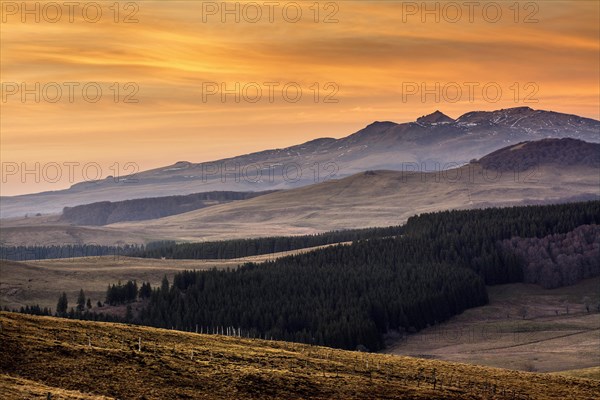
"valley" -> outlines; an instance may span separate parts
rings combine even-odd
[[[0,98],[0,400],[600,400],[600,1],[416,2],[378,1],[153,1],[69,2],[0,0]]]
[[[600,278],[592,278],[574,285],[555,289],[543,289],[536,285],[517,283],[488,287],[489,304],[465,311],[447,321],[407,336],[390,334],[386,340],[388,347],[383,353],[533,372],[565,372],[570,375],[600,380],[597,369],[593,372],[600,359],[600,312],[596,309],[600,300]],[[315,249],[304,250],[229,260],[167,260],[99,257],[21,262],[0,261],[0,274],[3,278],[0,288],[1,305],[11,308],[18,308],[27,304],[37,304],[55,309],[59,293],[65,291],[73,303],[81,287],[94,305],[93,311],[106,312],[94,306],[98,300],[104,302],[107,283],[131,280],[150,283],[157,288],[165,274],[171,282],[175,272],[194,269],[233,268],[244,262],[257,262]],[[586,300],[592,308],[590,314],[585,309]],[[121,314],[124,310],[117,308],[112,311]]]
[[[444,323],[427,328],[420,332],[400,339],[390,340],[390,346],[384,353],[459,362],[526,371],[567,373],[572,376],[580,376],[600,380],[598,368],[600,358],[600,278],[593,278],[574,285],[555,289],[543,289],[536,285],[518,283],[488,287],[490,301],[487,305],[467,310]],[[590,312],[586,311],[585,303],[590,305]]]
[[[149,398],[231,398],[332,398],[564,399],[594,398],[598,393],[600,350],[600,298],[597,259],[600,144],[570,138],[530,141],[507,146],[447,169],[403,162],[393,169],[373,169],[269,192],[218,192],[72,205],[61,213],[3,218],[0,239],[5,250],[18,245],[22,251],[56,247],[70,254],[69,246],[149,246],[136,256],[114,255],[55,258],[20,261],[0,260],[0,305],[7,311],[33,305],[57,310],[58,294],[65,292],[69,305],[58,315],[142,324],[156,328],[2,313],[3,352],[0,391],[15,396],[43,396],[48,393],[66,398]],[[401,131],[402,140],[421,141],[408,126],[377,123],[347,140],[390,140]],[[107,286],[131,281],[151,283],[150,295],[121,303],[107,301]],[[450,125],[465,124],[439,114],[418,119],[416,125],[443,136]],[[118,368],[123,377],[94,388],[88,375],[71,375],[85,363],[101,375]],[[329,240],[293,248],[289,237],[326,233]],[[66,373],[64,378],[43,374],[44,353]],[[98,196],[98,186],[77,186],[79,195],[66,194],[72,200]],[[29,348],[27,357],[10,358],[10,345]],[[73,308],[81,289],[91,305],[74,312]],[[514,125],[528,110],[513,110],[503,115]],[[484,113],[464,117],[478,125],[490,116]],[[194,325],[201,331],[228,332],[230,336],[194,334]],[[169,173],[195,167],[178,163]],[[391,227],[362,233],[351,229]],[[31,333],[15,338],[10,329]],[[316,147],[333,145],[327,140],[314,143]],[[263,242],[234,240],[262,237]],[[319,240],[295,238],[297,244]],[[33,343],[28,335],[45,338]],[[235,383],[223,387],[223,378]],[[203,241],[204,250],[192,247]],[[141,374],[139,381],[126,377]],[[496,115],[494,125],[504,121]]]

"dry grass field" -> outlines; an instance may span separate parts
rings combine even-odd
[[[243,201],[221,205],[155,220],[107,225],[107,229],[123,230],[131,232],[136,236],[144,235],[151,236],[165,235],[191,241],[253,236],[267,236],[273,234],[304,234],[330,230],[397,225],[403,224],[410,216],[422,213],[451,209],[483,208],[493,206],[507,206],[560,201],[574,196],[596,194],[600,181],[596,168],[567,168],[541,167],[516,176],[512,171],[500,173],[484,170],[478,165],[471,165],[439,173],[415,173],[392,171],[374,171],[296,189],[278,192]]]
[[[444,323],[424,330],[397,342],[387,352],[400,355],[409,355],[450,361],[465,362],[495,367],[531,371],[547,372],[564,371],[570,375],[600,379],[600,314],[596,308],[600,298],[600,276],[570,286],[554,289],[544,289],[536,285],[520,284],[499,285],[488,288],[490,303],[486,306],[470,309]],[[584,303],[586,296],[589,300],[591,312],[587,312]]]
[[[593,367],[574,370],[561,371],[553,374],[564,375],[564,376],[577,377],[591,379],[600,380],[600,366],[596,367]]]
[[[288,255],[310,251],[323,246],[228,260],[193,260],[147,259],[117,256],[86,257],[40,260],[21,262],[0,260],[0,306],[14,309],[22,306],[38,304],[43,307],[55,308],[58,297],[62,291],[66,292],[72,306],[81,288],[95,305],[98,300],[104,301],[107,285],[120,281],[135,280],[140,284],[149,281],[153,287],[159,285],[165,273],[172,282],[172,276],[177,272],[184,270],[204,270],[214,268],[234,268],[246,262],[260,262]]]
[[[591,400],[600,397],[600,381],[546,374],[512,371],[457,363],[380,354],[359,353],[306,345],[215,335],[206,335],[118,324],[77,321],[48,317],[38,317],[2,312],[0,316],[0,398],[45,398],[49,392],[52,399],[306,399],[521,399]]]
[[[333,230],[403,224],[412,215],[450,209],[462,209],[558,202],[583,197],[588,199],[598,195],[600,180],[597,169],[586,167],[558,167],[545,166],[518,174],[511,171],[501,173],[482,169],[477,163],[455,169],[436,173],[385,171],[373,171],[294,189],[277,192],[246,200],[217,205],[186,213],[147,221],[125,222],[98,227],[84,227],[58,224],[55,217],[36,217],[2,220],[3,229],[0,238],[5,243],[27,245],[87,243],[105,244],[136,243],[167,239],[185,241],[198,241],[269,236],[310,234]]]
[[[600,299],[600,278],[594,278],[572,286],[549,290],[534,285],[514,284],[489,287],[490,305],[468,310],[446,322],[393,342],[387,352],[394,354],[468,363],[527,371],[550,372],[564,371],[570,375],[600,379],[599,369],[592,369],[600,366],[600,313],[586,313],[583,298],[588,297],[593,310]],[[132,279],[151,282],[153,286],[158,286],[165,273],[170,279],[176,272],[187,269],[232,268],[246,261],[261,261],[307,250],[294,251],[232,260],[164,260],[121,257],[95,257],[18,262],[0,261],[0,305],[12,308],[36,304],[54,309],[60,292],[66,291],[72,307],[76,299],[79,289],[83,288],[94,304],[104,300],[107,284]],[[125,310],[111,310],[118,313]],[[527,313],[523,319],[523,309]]]

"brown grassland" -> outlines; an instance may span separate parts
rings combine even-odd
[[[326,246],[316,247],[235,259],[211,260],[198,260],[148,259],[118,256],[82,257],[57,259],[35,260],[20,262],[0,260],[0,306],[15,310],[26,305],[38,305],[55,309],[58,297],[63,290],[67,294],[70,304],[73,305],[81,288],[87,296],[95,306],[97,301],[104,301],[108,284],[115,284],[119,281],[136,280],[139,286],[142,282],[150,282],[153,287],[159,286],[164,274],[171,281],[175,273],[185,270],[206,270],[214,268],[234,268],[247,262],[261,262],[289,255],[302,253]]]
[[[0,316],[0,398],[46,398],[49,392],[53,399],[94,399],[107,398],[130,399],[353,399],[357,398],[386,399],[594,399],[600,398],[600,381],[554,375],[505,370],[457,363],[397,356],[344,351],[314,346],[262,340],[181,332],[120,324],[79,321],[47,317],[38,317],[2,312]]]
[[[6,243],[22,245],[63,245],[80,243],[93,243],[106,245],[144,243],[156,240],[200,241],[271,236],[303,235],[333,230],[396,225],[403,224],[412,215],[451,209],[467,209],[530,204],[556,203],[583,196],[595,198],[600,181],[597,168],[544,166],[519,173],[488,171],[477,164],[437,173],[418,173],[394,171],[371,171],[302,187],[272,193],[246,200],[220,204],[189,212],[151,220],[121,222],[100,227],[77,226],[58,221],[56,216],[3,219],[0,240]]]
[[[423,357],[456,362],[465,362],[493,367],[542,372],[560,372],[568,375],[600,379],[600,313],[597,308],[600,303],[600,276],[573,285],[552,289],[545,289],[537,285],[518,283],[488,287],[489,304],[467,310],[445,322],[418,332],[394,343],[385,351],[392,354]],[[590,312],[585,307],[586,298],[590,306]]]

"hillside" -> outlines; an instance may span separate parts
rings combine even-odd
[[[542,165],[552,165],[565,167],[574,166],[596,168],[600,168],[600,144],[594,143],[589,143],[579,140],[567,138],[563,139],[548,139],[532,142],[525,142],[503,148],[485,156],[479,161],[484,168],[493,170],[508,171],[520,170],[524,171]]]
[[[180,196],[172,196],[136,199],[114,202],[106,201],[64,208],[60,220],[78,225],[103,225],[125,221],[133,221],[154,219],[187,212],[229,202],[249,199],[266,193],[263,192],[206,192]]]
[[[123,222],[99,227],[78,227],[45,216],[3,220],[1,239],[6,243],[26,245],[62,244],[92,242],[101,244],[132,243],[165,239],[186,241],[213,240],[267,236],[302,235],[334,230],[399,225],[415,214],[448,209],[462,209],[531,204],[543,204],[598,199],[600,183],[599,167],[594,165],[599,145],[575,140],[550,139],[510,146],[472,163],[454,169],[426,172],[409,165],[403,171],[369,171],[304,187],[271,193],[246,200],[217,205],[185,213],[152,220]],[[502,162],[504,153],[510,153],[509,162]],[[550,147],[552,155],[561,154],[565,156],[544,156]],[[590,157],[577,157],[578,153]]]
[[[140,282],[150,282],[153,287],[158,287],[165,274],[171,281],[174,273],[186,270],[206,270],[214,268],[235,268],[239,265],[248,262],[261,262],[295,254],[299,254],[324,247],[323,246],[227,260],[177,260],[147,259],[119,256],[85,257],[41,260],[22,262],[0,260],[0,307],[7,307],[12,310],[28,305],[38,304],[42,307],[48,307],[55,309],[59,294],[65,290],[70,301],[74,302],[80,289],[84,290],[87,296],[91,298],[94,304],[105,299],[107,284],[115,282],[133,280]]]
[[[600,381],[600,312],[597,308],[600,304],[600,276],[573,285],[555,289],[545,289],[533,284],[517,283],[488,287],[489,304],[481,307],[470,309],[446,322],[425,329],[415,334],[402,337],[389,335],[390,346],[385,353],[483,365],[494,367],[529,371],[566,373],[574,376],[593,377]],[[587,312],[585,305],[587,298],[592,310]],[[596,366],[596,374],[592,373]]]
[[[225,159],[199,163],[180,161],[172,165],[141,172],[131,177],[111,177],[98,181],[78,183],[65,190],[11,197],[3,197],[0,217],[4,218],[39,213],[58,213],[65,207],[101,201],[117,201],[138,198],[189,194],[204,191],[260,191],[278,189],[286,189],[318,183],[333,177],[340,178],[368,170],[385,169],[401,170],[404,165],[413,163],[422,164],[432,170],[438,162],[445,170],[509,145],[525,141],[568,137],[593,142],[599,142],[600,121],[559,113],[520,107],[489,112],[469,112],[454,120],[437,111],[416,121],[403,123],[375,122],[351,135],[339,139],[323,138],[281,149],[272,149]]]
[[[369,171],[341,179],[270,194],[234,204],[228,204],[143,223],[128,223],[109,225],[113,229],[175,236],[185,234],[185,239],[192,240],[237,236],[241,231],[246,235],[264,235],[271,230],[278,231],[285,229],[292,234],[330,230],[401,224],[409,217],[416,214],[440,210],[531,204],[545,204],[598,198],[600,183],[599,167],[592,164],[593,157],[573,157],[572,147],[583,154],[596,154],[600,145],[576,141],[547,140],[527,144],[510,163],[500,164],[507,168],[511,164],[514,169],[486,169],[487,161],[493,166],[498,155],[483,158],[480,162],[445,171],[432,172],[394,171]],[[543,154],[548,145],[572,155],[563,165],[561,158],[548,160],[536,158],[536,154]],[[529,160],[537,160],[530,168],[522,169],[520,165]]]
[[[600,395],[600,382],[590,380],[504,370],[437,361],[335,350],[321,347],[216,335],[197,334],[116,324],[75,321],[46,317],[34,317],[2,312],[0,316],[1,329],[0,336],[0,394],[19,393],[19,397],[38,388],[64,398],[95,398],[88,395],[125,399],[153,398],[170,399],[188,398],[193,399],[294,399],[301,398],[324,399],[338,398],[345,399],[371,398],[384,399],[513,399],[594,399]],[[33,382],[35,386],[18,386],[14,382]]]

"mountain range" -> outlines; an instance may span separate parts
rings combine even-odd
[[[150,219],[152,212],[142,207],[144,218],[122,218],[125,214],[136,211],[130,207],[138,201],[112,204],[98,203],[76,208],[75,219],[68,219],[72,209],[66,209],[65,214],[4,220],[1,238],[4,243],[23,244],[78,244],[91,242],[100,244],[139,243],[161,240],[194,241],[282,235],[309,234],[333,230],[398,225],[404,223],[410,216],[432,211],[518,205],[558,203],[600,199],[600,144],[565,138],[522,142],[508,146],[455,168],[433,171],[422,171],[409,168],[402,170],[368,170],[350,176],[296,188],[251,196],[240,194],[209,206],[201,202],[199,207],[190,211],[174,209],[173,215]],[[140,203],[163,209],[175,201],[171,196]],[[106,216],[106,208],[119,210]]]
[[[332,178],[339,179],[369,170],[434,171],[455,169],[496,150],[516,143],[551,138],[571,138],[600,143],[600,121],[561,113],[519,107],[488,112],[474,111],[453,119],[438,111],[408,123],[375,122],[353,134],[339,139],[321,138],[288,148],[268,150],[210,162],[196,163],[181,161],[169,166],[141,172],[133,176],[78,183],[64,190],[8,197],[1,197],[0,218],[20,217],[37,213],[60,213],[64,208],[101,201],[114,201],[215,191],[237,191],[241,192],[290,189],[324,182]]]
[[[540,141],[519,143],[457,168],[435,172],[378,170],[358,173],[351,176],[285,191],[280,191],[239,202],[234,202],[150,221],[111,224],[107,227],[155,236],[178,237],[185,240],[200,240],[209,237],[214,239],[248,235],[264,236],[271,232],[295,234],[354,228],[397,225],[405,222],[408,217],[417,214],[448,209],[480,208],[498,206],[557,203],[582,200],[597,200],[600,194],[600,145],[569,139],[548,139]],[[562,154],[570,154],[569,157],[547,157],[545,151],[549,147]],[[512,166],[495,161],[504,158],[515,161]],[[579,156],[579,154],[596,154],[593,158]]]

